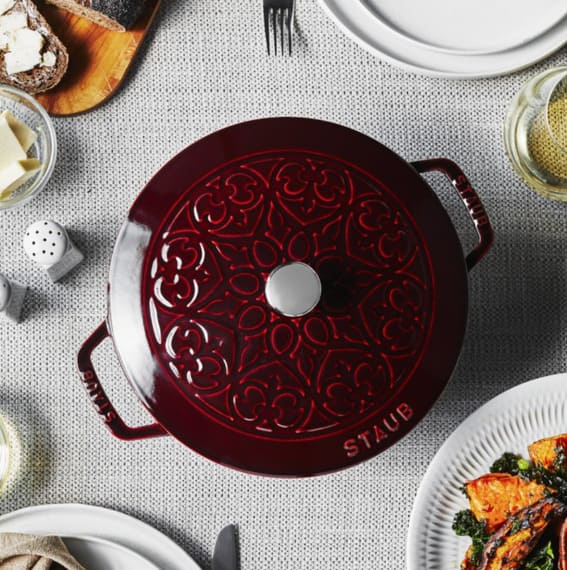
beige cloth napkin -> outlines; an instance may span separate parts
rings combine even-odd
[[[69,552],[61,538],[53,536],[37,536],[15,533],[0,533],[0,570],[55,570],[59,569],[72,570],[85,570],[83,566],[79,564]]]

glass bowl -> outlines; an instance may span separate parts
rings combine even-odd
[[[10,473],[11,456],[10,449],[10,442],[8,432],[2,418],[0,416],[0,489],[2,489]]]
[[[42,164],[40,170],[29,180],[17,189],[7,198],[0,200],[0,210],[9,209],[23,204],[29,201],[41,191],[47,184],[51,176],[56,162],[57,148],[56,134],[52,121],[44,108],[35,98],[23,91],[12,86],[0,85],[0,112],[6,110],[23,122],[39,136],[28,152],[28,158],[38,158]]]
[[[515,171],[526,184],[545,197],[567,202],[567,66],[562,66],[546,70],[532,78],[522,87],[509,106],[504,125],[504,136],[506,152]]]

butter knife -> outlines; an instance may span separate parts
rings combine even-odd
[[[236,529],[235,525],[229,525],[222,529],[218,536],[215,546],[212,563],[212,570],[238,570],[238,551]]]

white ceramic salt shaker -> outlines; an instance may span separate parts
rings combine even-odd
[[[0,315],[2,315],[14,322],[19,322],[24,299],[28,288],[13,281],[10,281],[0,273]]]
[[[24,248],[29,258],[45,268],[52,281],[56,282],[63,277],[83,261],[84,257],[71,240],[65,228],[56,222],[49,220],[41,220],[29,226],[24,237]]]

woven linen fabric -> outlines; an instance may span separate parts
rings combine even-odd
[[[468,414],[497,394],[526,380],[565,370],[567,318],[565,205],[539,197],[517,178],[505,156],[502,135],[504,115],[509,101],[530,76],[565,60],[566,50],[520,73],[494,79],[457,81],[420,76],[400,70],[370,55],[338,30],[315,0],[298,0],[293,57],[267,57],[260,1],[168,0],[164,4],[127,80],[111,101],[82,116],[55,119],[60,152],[54,175],[45,191],[27,206],[0,214],[0,272],[30,286],[21,325],[0,321],[0,411],[17,435],[17,460],[8,484],[0,494],[1,513],[37,504],[79,502],[112,508],[135,516],[161,530],[184,548],[204,569],[209,567],[216,534],[230,521],[239,525],[242,570],[378,570],[404,569],[406,536],[412,505],[420,480],[439,446]],[[449,387],[423,422],[401,442],[368,462],[338,473],[310,479],[284,480],[247,475],[211,463],[168,437],[138,442],[120,442],[110,435],[91,406],[77,377],[74,360],[79,346],[105,317],[107,278],[113,246],[128,208],[146,182],[169,158],[198,138],[235,122],[278,115],[314,117],[343,124],[377,139],[409,161],[444,156],[460,164],[482,197],[497,234],[494,249],[471,274],[469,322],[462,355]],[[29,223],[48,217],[65,225],[86,256],[84,264],[56,285],[23,254],[22,237]],[[108,395],[129,424],[150,421],[121,372],[109,341],[96,352],[95,364]],[[439,175],[427,175],[453,220],[467,252],[476,244],[473,225],[451,185]]]

